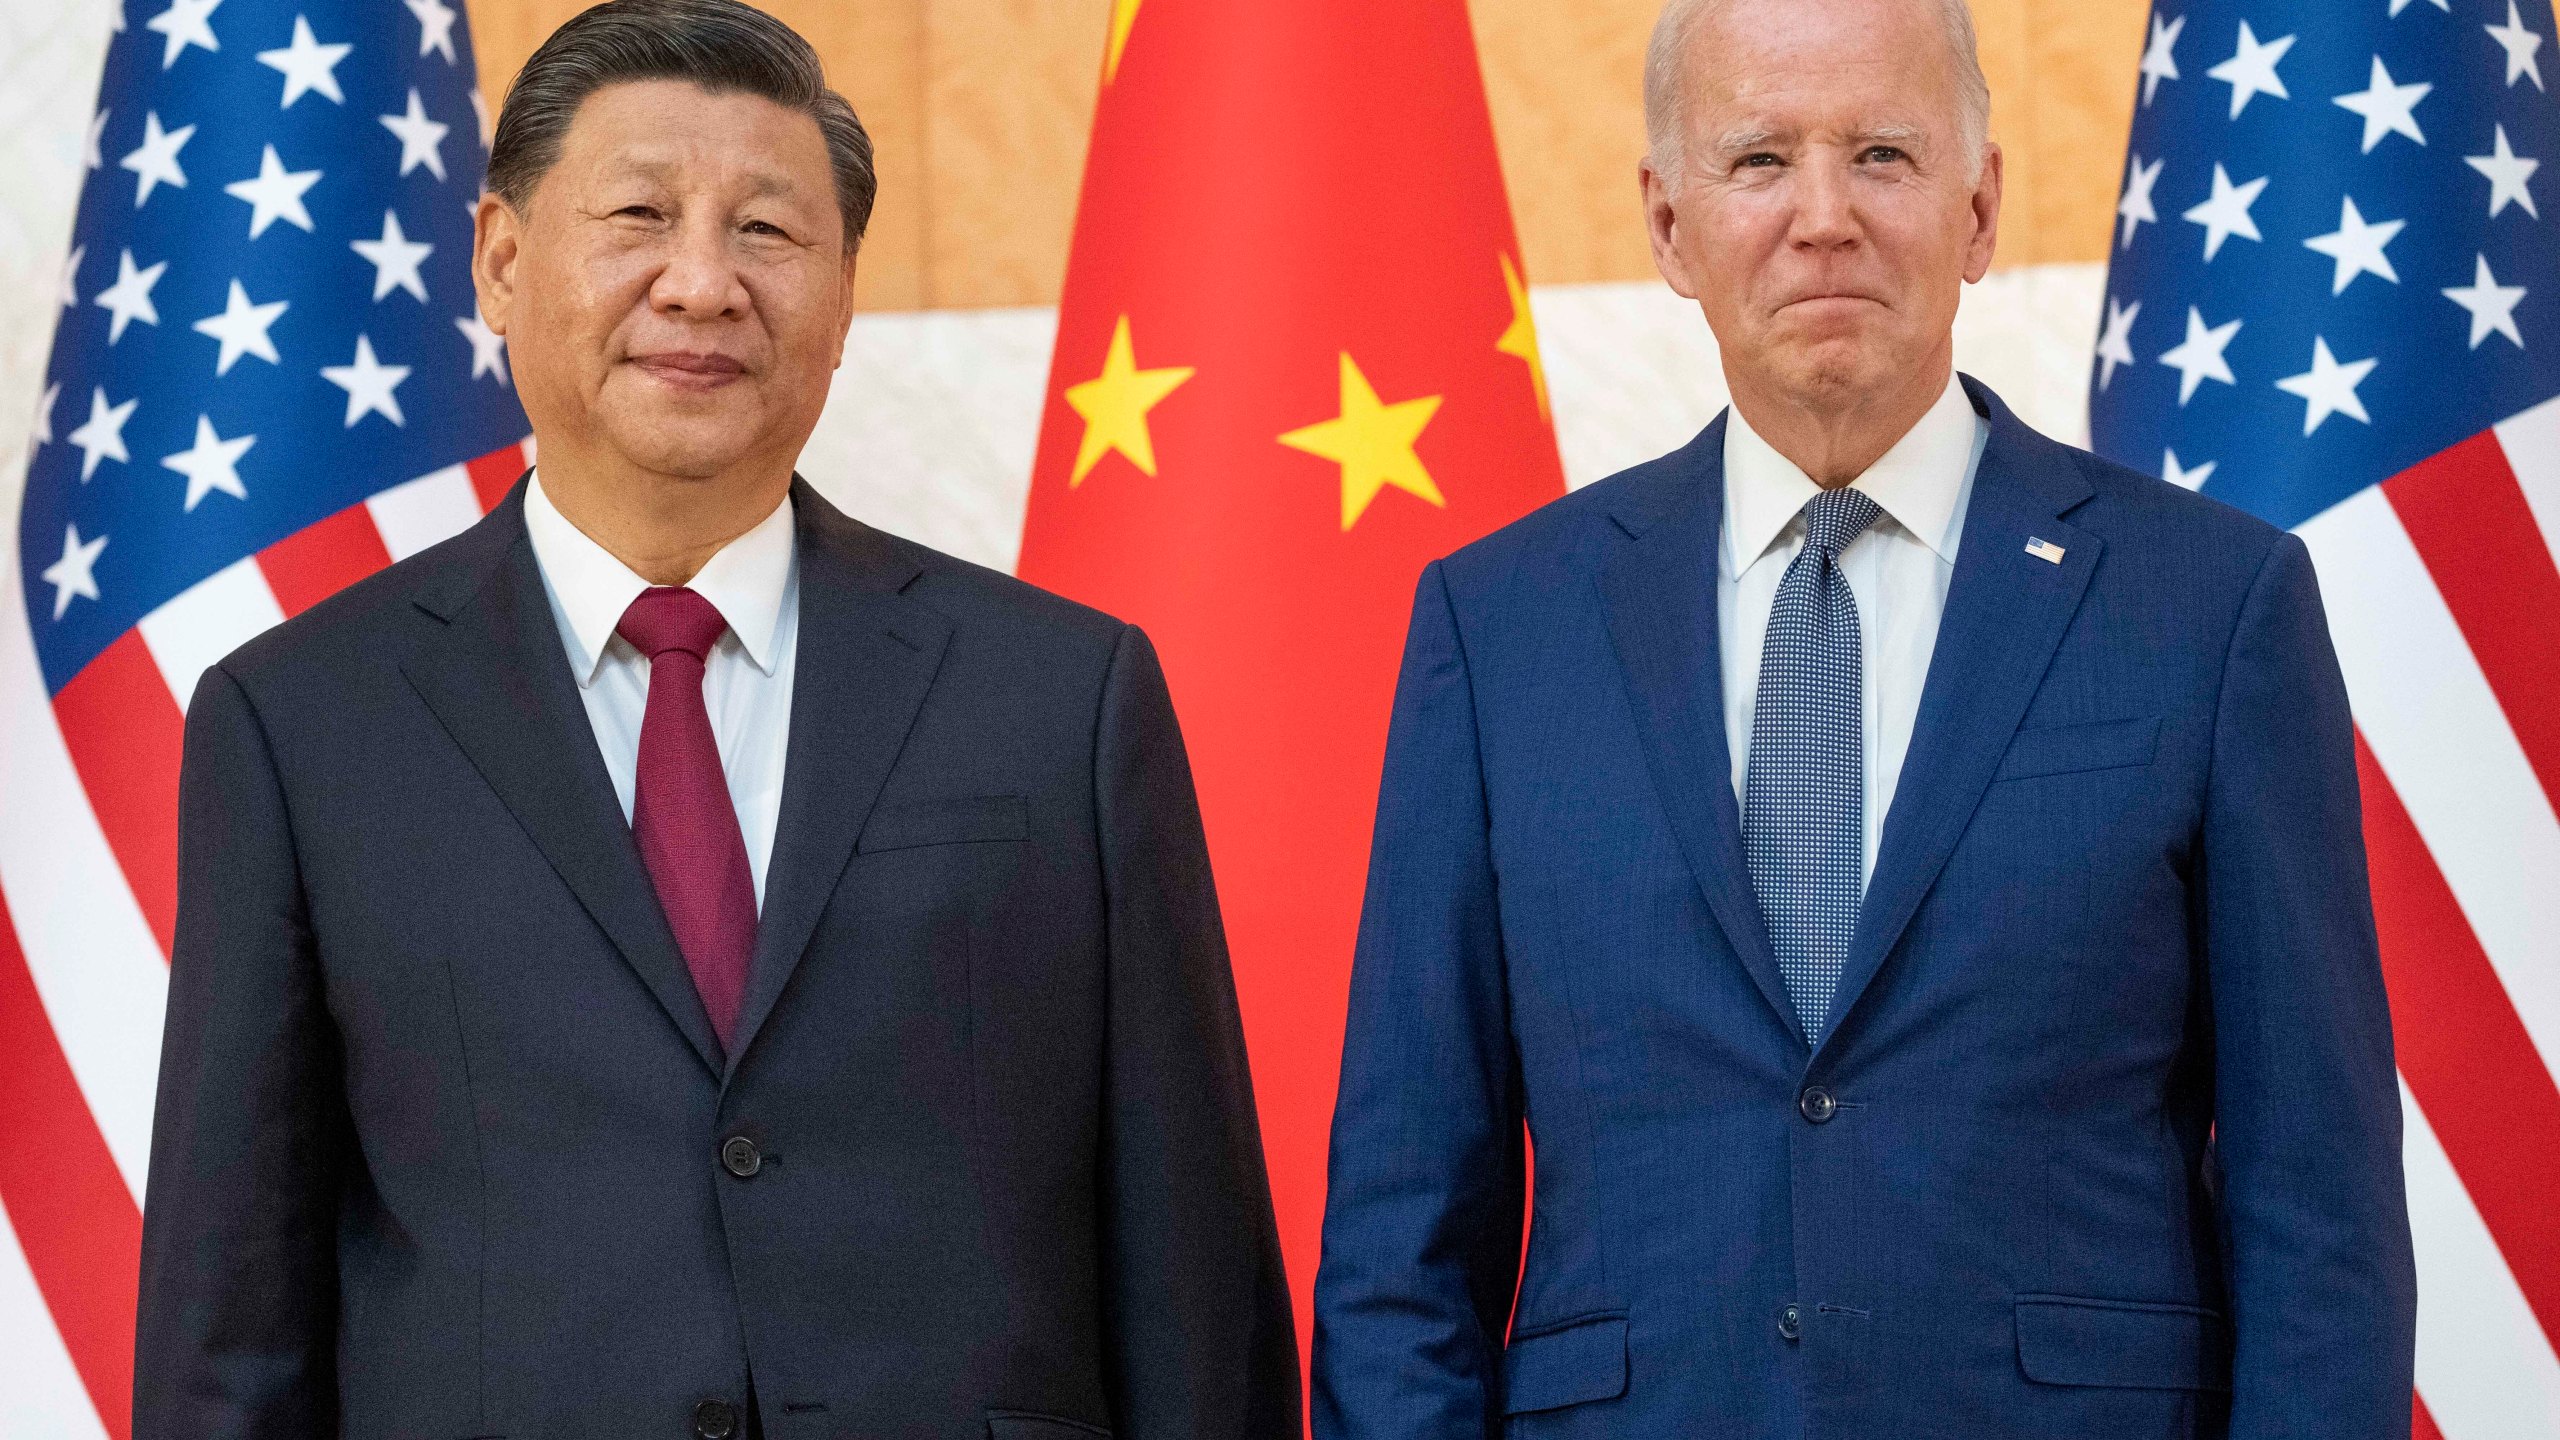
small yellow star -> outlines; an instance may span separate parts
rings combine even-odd
[[[1147,476],[1156,476],[1157,470],[1147,412],[1196,373],[1190,366],[1144,370],[1136,368],[1129,318],[1124,314],[1118,320],[1100,377],[1066,388],[1063,398],[1087,423],[1070,480],[1071,489],[1079,485],[1106,454],[1116,450]]]
[[[1446,502],[1414,450],[1414,444],[1443,401],[1439,395],[1385,405],[1347,352],[1340,356],[1340,417],[1278,436],[1280,443],[1338,463],[1341,467],[1343,531],[1348,532],[1384,487],[1391,485],[1444,509]]]
[[[1549,418],[1548,388],[1527,289],[1518,269],[1508,254],[1499,254],[1503,276],[1513,311],[1513,320],[1494,345],[1497,351],[1519,358],[1528,366],[1541,418]]]
[[[1143,0],[1114,0],[1110,34],[1107,53],[1105,84],[1113,82],[1136,17]]]

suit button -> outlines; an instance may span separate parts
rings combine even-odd
[[[1791,1303],[1784,1306],[1779,1314],[1777,1325],[1778,1331],[1785,1340],[1792,1342],[1797,1341],[1801,1334],[1801,1312],[1799,1306]]]
[[[762,1157],[756,1144],[745,1135],[731,1136],[724,1142],[719,1152],[722,1165],[732,1175],[743,1180],[755,1176],[761,1168]]]
[[[698,1440],[735,1440],[739,1428],[737,1408],[725,1401],[713,1399],[703,1401],[695,1408],[693,1418],[693,1431]]]
[[[1819,1125],[1827,1122],[1837,1113],[1837,1102],[1831,1093],[1821,1086],[1807,1087],[1799,1096],[1799,1111],[1808,1122]]]

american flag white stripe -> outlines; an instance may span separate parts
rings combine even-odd
[[[452,465],[395,486],[364,502],[392,561],[400,561],[462,531],[481,517],[482,509],[468,473],[463,465]]]
[[[2560,565],[2560,398],[2537,406],[2493,428],[2556,565]]]
[[[2418,1389],[2446,1440],[2547,1440],[2560,1430],[2560,1362],[2424,1113],[2403,1083],[2404,1161],[2419,1279],[2416,1373]]]
[[[16,823],[0,824],[0,893],[5,893],[22,951],[61,1046],[110,1153],[138,1204],[143,1194],[168,976],[165,959],[91,808],[45,694],[23,608],[0,605],[0,790]],[[15,584],[20,559],[13,536],[0,540],[0,578]]]
[[[2546,1067],[2560,1054],[2560,834],[2560,822],[2495,695],[2382,487],[2360,492],[2299,528],[2323,580],[2323,597],[2357,722],[2468,919]]]
[[[139,630],[183,714],[203,672],[239,646],[283,620],[283,612],[254,555],[231,564],[168,601],[140,621]]]
[[[0,826],[0,893],[8,894],[26,961],[97,1126],[137,1204],[143,1199],[158,1066],[161,1014],[168,990],[167,965],[79,781],[37,674],[22,611],[0,620],[0,733],[17,743],[0,750],[0,789],[31,813],[61,818],[51,827]],[[203,670],[284,617],[254,557],[236,563],[173,599],[141,623],[146,644],[181,712]],[[388,551],[396,560],[456,534],[481,517],[478,498],[465,467],[453,465],[393,487],[365,503]]]
[[[0,1433],[54,1440],[107,1440],[106,1431],[86,1398],[83,1383],[53,1324],[5,1209],[0,1206],[0,1397],[8,1412],[0,1418]]]

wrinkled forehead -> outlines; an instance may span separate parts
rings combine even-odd
[[[692,189],[709,186],[752,197],[832,200],[832,170],[823,135],[812,117],[757,95],[741,91],[714,92],[686,82],[651,80],[602,86],[581,103],[565,134],[555,170],[574,171],[588,184]]]

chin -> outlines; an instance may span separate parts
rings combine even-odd
[[[1897,365],[1888,347],[1877,337],[1862,335],[1829,337],[1800,347],[1784,367],[1790,389],[1808,400],[1852,401],[1891,386]]]
[[[656,473],[686,478],[708,479],[723,474],[749,455],[761,428],[739,418],[688,417],[679,423],[608,427],[616,449],[634,463]]]

